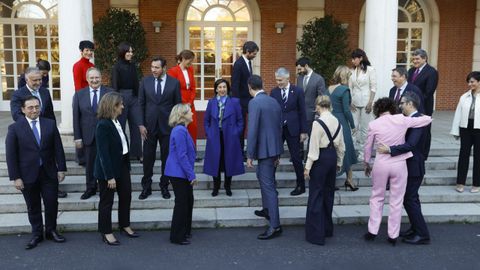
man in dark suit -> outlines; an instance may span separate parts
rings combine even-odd
[[[153,170],[156,154],[157,142],[160,143],[162,165],[161,166],[162,175],[160,179],[160,187],[163,199],[169,199],[170,195],[168,188],[169,181],[164,174],[165,166],[169,150],[169,143],[171,128],[168,124],[169,116],[172,109],[175,105],[181,103],[181,97],[179,81],[172,77],[166,74],[166,60],[161,57],[154,57],[151,63],[151,67],[152,75],[143,78],[140,85],[138,98],[140,110],[138,120],[141,136],[144,141],[143,152],[143,169],[144,175],[142,179],[142,184],[143,190],[139,196],[139,199],[144,200],[150,195],[152,191],[151,186],[152,182]]]
[[[17,119],[24,117],[21,107],[23,99],[28,96],[36,96],[40,101],[40,116],[46,118],[56,121],[56,118],[54,113],[52,100],[49,92],[47,88],[42,87],[42,80],[43,76],[41,71],[36,67],[28,67],[25,71],[26,85],[20,88],[14,92],[11,98],[10,105],[11,114],[14,121],[17,121]],[[63,198],[67,197],[67,192],[62,191],[58,189],[58,197]]]
[[[313,71],[313,70],[310,66],[310,59],[306,57],[301,57],[296,61],[296,65],[298,77],[297,78],[297,86],[303,89],[304,93],[305,100],[306,118],[306,125],[308,136],[310,136],[312,127],[313,121],[315,117],[315,102],[317,97],[323,95],[327,94],[324,78],[319,74]],[[306,158],[303,147],[301,147],[301,157]],[[307,145],[307,153],[308,151],[308,143]]]
[[[406,231],[401,232],[400,236],[404,237],[403,242],[411,244],[429,244],[430,240],[429,232],[421,210],[421,208],[418,191],[423,180],[425,172],[425,158],[423,155],[423,145],[426,139],[426,128],[413,128],[408,130],[406,134],[406,140],[405,144],[393,146],[380,145],[378,152],[385,154],[390,153],[392,157],[412,151],[413,155],[411,158],[407,159],[408,179],[403,203],[411,224],[410,228]],[[419,97],[411,91],[402,96],[400,104],[402,112],[405,116],[418,117],[422,115],[417,109],[420,102]]]
[[[242,50],[242,57],[236,60],[233,67],[231,82],[232,95],[240,99],[241,106],[243,119],[247,120],[248,106],[249,102],[252,98],[249,93],[248,83],[247,82],[249,77],[253,75],[253,65],[252,61],[256,56],[259,50],[258,45],[252,41],[248,41],[244,43]],[[244,150],[244,140],[246,124],[245,124],[240,136],[242,151]]]
[[[42,74],[42,85],[40,85],[44,88],[48,88],[49,86],[49,73],[51,69],[50,63],[49,62],[45,60],[40,59],[37,61],[36,68],[37,66]],[[25,73],[19,76],[18,84],[18,88],[23,88],[26,84],[26,82]]]
[[[5,141],[7,162],[9,177],[17,189],[21,190],[27,205],[29,221],[32,227],[33,238],[26,244],[26,249],[33,249],[39,242],[43,241],[42,198],[45,212],[45,237],[56,242],[64,242],[65,238],[56,231],[56,223],[58,208],[58,183],[64,180],[66,168],[65,156],[59,132],[56,126],[56,122],[48,118],[40,117],[40,100],[34,96],[26,96],[21,102],[21,110],[25,116],[19,116],[16,122],[9,126],[7,136]]]
[[[86,78],[89,86],[75,93],[73,99],[73,125],[75,145],[77,149],[84,149],[86,167],[85,165],[86,181],[86,190],[81,196],[82,201],[96,194],[97,188],[97,180],[94,176],[94,164],[96,156],[96,152],[95,131],[98,120],[96,115],[98,105],[102,96],[107,93],[113,90],[101,85],[102,79],[100,71],[96,68],[92,67],[87,70]]]
[[[433,112],[434,100],[434,94],[436,90],[438,83],[438,73],[436,69],[431,66],[427,63],[428,56],[425,50],[421,49],[418,49],[413,52],[413,67],[409,69],[408,74],[408,82],[413,84],[417,86],[420,90],[423,95],[424,102],[425,106],[425,114],[431,116],[432,116]],[[423,152],[426,160],[429,154],[431,142],[431,125],[428,125],[426,131],[426,141]]]
[[[282,128],[281,109],[277,102],[266,94],[263,89],[263,83],[261,77],[257,75],[253,75],[248,79],[249,91],[253,98],[249,103],[247,149],[247,166],[253,169],[253,160],[257,158],[258,162],[256,171],[261,190],[263,210],[254,211],[257,216],[265,217],[271,224],[264,233],[260,234],[257,238],[263,240],[270,239],[280,235],[282,231],[280,224],[278,202],[278,193],[276,189],[275,172],[275,168],[283,151],[283,142],[281,136]]]
[[[414,92],[419,98],[419,105],[417,106],[419,113],[424,113],[424,103],[423,96],[419,89],[413,84],[407,82],[407,73],[406,69],[402,67],[392,69],[391,79],[395,86],[391,88],[389,92],[389,98],[393,100],[397,107],[397,113],[402,113],[400,106],[401,97],[406,93],[410,92]]]
[[[304,93],[302,89],[290,84],[289,79],[290,75],[288,70],[282,66],[275,73],[276,81],[278,86],[273,89],[270,96],[277,100],[282,109],[282,117],[283,125],[282,136],[283,142],[286,140],[296,175],[296,187],[290,194],[293,196],[299,195],[305,192],[305,181],[303,171],[303,165],[300,150],[307,137],[306,116]]]

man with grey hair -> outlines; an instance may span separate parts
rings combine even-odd
[[[421,91],[423,96],[424,104],[425,114],[430,116],[433,114],[434,98],[434,94],[436,90],[438,82],[438,73],[436,69],[431,66],[427,63],[428,57],[426,51],[422,49],[418,49],[413,52],[413,67],[409,69],[408,74],[408,82],[413,84],[417,86]],[[426,142],[424,146],[424,151],[423,151],[425,159],[427,159],[430,150],[431,138],[431,125],[429,125],[426,130],[427,136]]]
[[[300,150],[307,137],[306,114],[304,93],[302,89],[294,85],[289,83],[290,73],[286,68],[280,66],[275,73],[276,82],[278,86],[273,89],[271,93],[271,97],[275,98],[282,109],[283,130],[282,137],[283,142],[287,141],[287,144],[296,175],[296,187],[290,194],[293,196],[299,195],[305,192],[305,182],[303,172],[303,165]]]

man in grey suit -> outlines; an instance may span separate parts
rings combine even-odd
[[[261,189],[263,209],[255,211],[255,215],[263,217],[270,221],[270,225],[264,233],[258,235],[258,239],[265,240],[273,238],[280,235],[282,231],[279,218],[278,197],[278,193],[276,189],[275,172],[276,166],[283,151],[282,128],[282,109],[276,100],[265,93],[263,89],[263,83],[261,77],[257,75],[252,75],[248,80],[249,92],[253,99],[249,102],[248,109],[247,163],[247,167],[253,168],[253,160],[257,158],[258,162],[256,170]]]
[[[173,107],[181,102],[180,85],[178,80],[166,74],[166,60],[161,57],[156,57],[152,59],[151,66],[152,75],[146,77],[142,79],[139,90],[138,99],[140,110],[138,124],[139,122],[140,133],[144,142],[143,151],[143,173],[142,184],[143,190],[139,196],[140,201],[146,199],[152,192],[151,188],[153,172],[153,168],[156,156],[157,142],[160,143],[161,172],[160,187],[163,199],[169,199],[170,195],[168,188],[169,183],[168,179],[164,176],[165,166],[169,151],[169,143],[171,128],[168,124],[170,113]]]
[[[313,122],[315,117],[315,101],[318,96],[325,95],[327,94],[327,92],[324,78],[313,70],[310,66],[310,59],[306,57],[301,57],[296,61],[297,75],[298,73],[297,82],[297,87],[304,89],[305,104],[306,114],[307,132],[310,137]],[[302,146],[301,152],[301,156],[306,157]],[[308,150],[308,144],[307,146],[307,152]],[[307,144],[309,141],[307,139]]]
[[[87,70],[86,77],[89,86],[82,89],[74,94],[73,101],[73,125],[75,145],[77,149],[84,149],[86,167],[85,165],[86,181],[86,190],[81,196],[82,201],[96,194],[97,188],[97,180],[93,174],[96,151],[95,132],[97,121],[96,113],[101,97],[106,93],[107,93],[113,90],[101,85],[102,79],[100,71],[96,67],[92,67]]]

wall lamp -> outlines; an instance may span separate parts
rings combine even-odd
[[[277,34],[283,33],[282,32],[283,28],[285,27],[285,23],[283,22],[276,22],[275,25],[276,30]]]
[[[155,30],[155,33],[159,33],[160,31],[161,25],[162,27],[162,22],[160,21],[153,21],[152,24]]]

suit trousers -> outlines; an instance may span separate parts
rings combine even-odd
[[[292,136],[289,131],[287,126],[283,126],[283,131],[282,138],[283,142],[287,141],[287,145],[289,150],[291,159],[293,164],[296,176],[296,183],[297,187],[305,188],[305,183],[303,171],[303,165],[300,150],[304,146],[300,141],[300,135]]]
[[[168,177],[164,176],[165,166],[169,151],[169,145],[170,135],[163,135],[156,133],[158,134],[148,134],[147,138],[144,142],[143,149],[143,154],[144,158],[143,163],[143,171],[144,175],[141,181],[144,190],[151,190],[152,179],[153,173],[153,169],[156,157],[157,141],[160,145],[161,172],[162,176],[160,178],[160,188],[168,189],[169,182]]]
[[[356,111],[352,113],[354,119],[354,123],[357,131],[354,137],[353,135],[354,144],[354,148],[359,152],[358,159],[363,161],[364,147],[366,141],[368,129],[368,125],[373,118],[373,113],[366,113],[365,107],[356,107]]]
[[[124,131],[125,130],[127,121],[128,120],[130,142],[130,146],[129,151],[131,157],[142,157],[142,141],[140,133],[138,126],[138,122],[137,118],[139,113],[138,97],[133,95],[131,90],[119,90],[123,98],[124,108],[121,114],[118,119]]]
[[[309,242],[315,244],[324,245],[325,241],[325,237],[329,237],[333,236],[333,224],[332,215],[334,202],[334,198],[336,174],[336,165],[337,157],[335,148],[322,148],[320,151],[319,159],[314,162],[310,171],[309,194],[307,208],[305,227],[306,239]]]
[[[270,218],[270,227],[275,228],[280,227],[280,222],[278,202],[278,193],[276,189],[275,170],[275,162],[277,159],[277,157],[269,157],[271,158],[259,159],[256,171],[257,177],[259,181],[261,191],[262,199],[262,205],[264,209],[268,209],[268,211]]]
[[[96,145],[95,140],[94,140],[91,145],[84,145],[83,150],[84,148],[85,156],[85,160],[86,186],[86,190],[91,190],[96,192],[97,188],[97,180],[94,176],[94,167],[96,156]]]
[[[422,237],[429,238],[429,232],[424,218],[421,209],[421,203],[420,203],[418,191],[420,187],[423,180],[423,176],[418,177],[408,177],[404,200],[403,204],[408,216],[411,225],[411,229],[418,235]]]
[[[372,173],[372,193],[370,199],[370,215],[368,223],[368,231],[377,236],[382,219],[386,188],[386,184],[389,179],[390,183],[389,208],[388,225],[388,234],[390,238],[396,238],[399,236],[402,212],[402,206],[407,183],[407,177],[408,175],[406,163],[405,161],[392,162],[386,161],[376,160],[373,166]]]
[[[172,177],[170,177],[170,181],[172,185],[175,196],[175,203],[173,211],[171,226],[170,239],[171,242],[178,243],[186,240],[186,235],[191,234],[191,229],[193,206],[194,203],[193,188],[191,184],[187,179]]]
[[[457,184],[465,185],[468,171],[472,145],[474,150],[473,153],[473,172],[472,185],[478,187],[480,186],[480,129],[473,129],[473,119],[469,119],[467,128],[460,128],[460,150],[458,162],[457,179]]]
[[[118,222],[119,228],[130,227],[130,216],[131,194],[132,193],[130,172],[128,169],[128,155],[124,155],[123,158],[122,170],[120,179],[116,179],[116,189],[118,197]],[[108,234],[112,233],[112,218],[111,218],[115,189],[109,189],[107,185],[107,180],[99,180],[98,182],[100,193],[100,197],[98,215],[98,231],[103,234]]]
[[[58,209],[58,179],[53,179],[49,178],[43,167],[40,167],[38,178],[34,183],[24,183],[24,188],[22,191],[27,207],[29,221],[32,227],[32,233],[37,236],[43,236],[42,201],[44,206],[45,214],[45,229],[46,233],[56,230]]]

